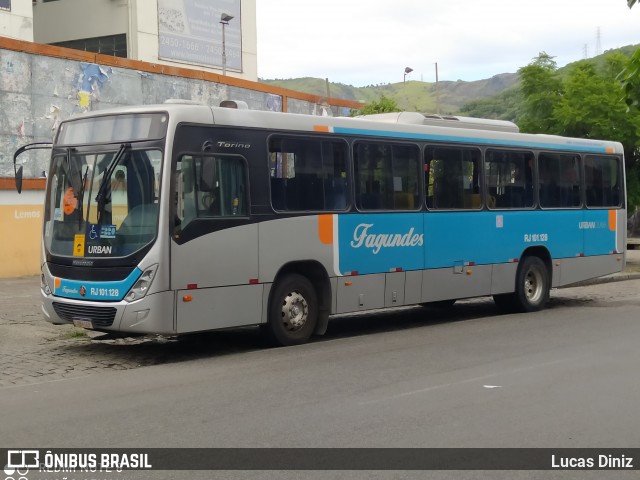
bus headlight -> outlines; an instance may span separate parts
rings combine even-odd
[[[151,267],[145,270],[140,277],[133,286],[129,292],[125,297],[125,301],[132,302],[142,298],[146,295],[155,275],[158,265],[156,264]]]

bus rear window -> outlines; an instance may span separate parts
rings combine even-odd
[[[619,157],[607,156],[587,156],[585,159],[585,185],[586,203],[588,207],[616,207],[620,205],[622,180],[621,173],[621,162]]]

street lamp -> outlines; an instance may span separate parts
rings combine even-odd
[[[225,32],[225,26],[229,24],[229,21],[233,19],[234,17],[226,13],[222,13],[221,16],[220,22],[222,25],[222,56],[223,72],[223,76],[226,76],[226,53]]]
[[[406,78],[407,74],[411,73],[413,70],[412,68],[408,67],[406,67],[404,71],[404,76],[403,83],[406,82]]]

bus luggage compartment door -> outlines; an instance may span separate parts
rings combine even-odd
[[[382,308],[385,306],[385,286],[386,274],[371,274],[373,275],[351,276],[342,277],[338,278],[337,307],[337,313],[343,313],[355,311]]]

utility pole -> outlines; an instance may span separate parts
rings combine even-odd
[[[439,93],[439,89],[438,80],[439,82],[438,73],[438,64],[436,61],[435,66],[435,76],[436,80],[435,84],[436,102],[436,112],[439,116],[440,112],[440,104]]]
[[[222,56],[223,76],[226,76],[226,62],[227,58],[226,51],[225,28],[229,23],[230,20],[235,17],[225,13],[221,13],[221,18],[219,23],[222,25]]]

